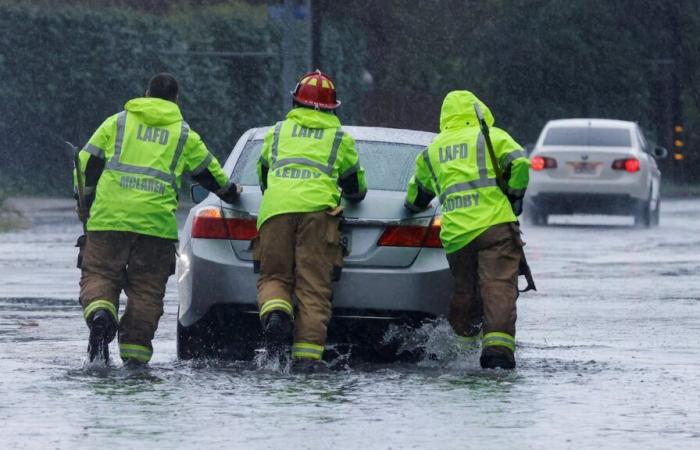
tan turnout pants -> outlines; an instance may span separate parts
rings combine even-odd
[[[499,224],[490,228],[466,246],[454,253],[447,255],[448,262],[455,281],[454,292],[449,311],[449,321],[457,334],[466,337],[476,337],[483,332],[482,346],[500,349],[507,348],[514,352],[515,345],[516,301],[518,297],[518,273],[521,256],[507,224]],[[523,244],[518,237],[518,244]]]
[[[320,359],[326,341],[327,327],[331,317],[332,280],[334,268],[342,265],[342,250],[340,243],[339,218],[326,211],[282,214],[269,219],[261,226],[256,252],[257,258],[260,262],[260,276],[258,282],[258,304],[261,320],[272,311],[281,310],[293,317],[295,328],[292,355],[298,359]],[[294,308],[293,298],[297,300]]]
[[[99,309],[106,309],[119,325],[118,330],[121,359],[134,359],[145,362],[149,361],[152,355],[152,341],[160,318],[163,313],[163,300],[167,280],[174,270],[176,250],[174,241],[130,232],[112,231],[88,231],[82,266],[80,299],[86,321]],[[119,296],[123,289],[128,297],[124,315],[118,320]]]

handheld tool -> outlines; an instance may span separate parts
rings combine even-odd
[[[484,137],[489,156],[496,175],[496,180],[499,187],[503,193],[507,196],[508,189],[501,169],[498,163],[490,136],[490,131],[482,112],[479,104],[475,102],[474,107],[480,126],[481,132]],[[508,224],[514,243],[520,250],[521,256],[519,270],[519,275],[523,275],[527,282],[527,286],[521,292],[526,292],[532,290],[537,290],[534,281],[520,238],[520,233],[514,222]]]

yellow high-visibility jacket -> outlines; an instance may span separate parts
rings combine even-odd
[[[182,174],[188,172],[195,176],[205,171],[209,172],[218,186],[217,193],[222,195],[230,189],[231,184],[217,160],[208,150],[198,134],[192,130],[184,120],[177,104],[163,99],[149,97],[133,99],[126,103],[125,110],[106,119],[95,132],[80,153],[80,169],[84,174],[90,157],[98,158],[104,162],[104,168],[95,187],[86,185],[86,193],[95,195],[87,225],[88,231],[127,231],[169,239],[178,239],[175,213],[178,205],[177,191],[180,186]]]
[[[504,173],[508,174],[508,195],[518,199],[522,197],[528,184],[530,163],[520,145],[504,130],[494,127],[494,118],[488,107],[469,91],[452,91],[446,97],[442,105],[440,121],[440,133],[427,148],[416,159],[415,174],[408,183],[406,207],[416,212],[427,206],[434,197],[438,197],[441,203],[442,221],[440,237],[446,252],[453,253],[466,245],[493,225],[516,221],[509,199],[497,185],[495,175],[473,106],[475,102],[479,103],[490,130],[490,135],[499,164]]]

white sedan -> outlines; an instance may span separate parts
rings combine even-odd
[[[667,151],[663,148],[650,145],[646,140],[638,125],[634,122],[604,119],[562,119],[549,121],[542,131],[530,156],[532,164],[525,211],[534,224],[546,225],[550,214],[607,214],[634,215],[636,225],[650,227],[659,223],[661,174],[655,159],[666,157]]]

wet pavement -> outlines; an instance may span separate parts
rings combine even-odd
[[[700,268],[700,200],[665,201],[659,229],[633,229],[627,220],[560,218],[550,227],[524,226],[531,264],[541,292],[524,295],[519,302],[517,371],[481,371],[476,355],[450,353],[448,327],[443,323],[429,324],[417,333],[440,359],[411,364],[363,365],[328,374],[297,375],[257,369],[249,363],[210,364],[178,362],[175,351],[177,292],[171,279],[150,370],[131,373],[117,367],[103,370],[84,366],[86,330],[76,298],[79,273],[74,267],[76,250],[72,246],[80,228],[70,211],[70,201],[25,201],[33,225],[29,230],[0,234],[0,448],[314,448],[623,448],[700,448],[700,277],[696,276]]]

